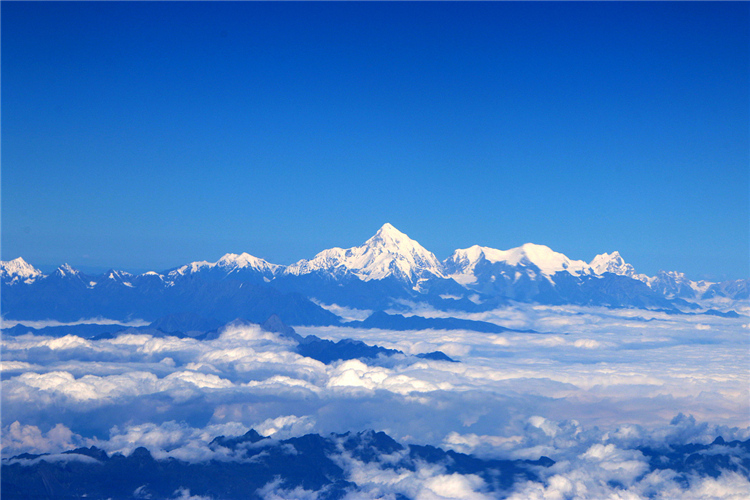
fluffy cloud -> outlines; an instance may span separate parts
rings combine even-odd
[[[76,435],[68,428],[61,424],[56,425],[44,434],[38,427],[31,425],[23,425],[16,421],[3,429],[2,434],[2,456],[10,456],[22,453],[30,453],[35,454],[61,452],[73,448],[82,442],[81,437]]]
[[[165,458],[170,457],[190,462],[202,462],[213,459],[226,459],[227,455],[209,448],[208,443],[218,436],[243,434],[249,429],[245,426],[236,422],[220,425],[212,425],[201,429],[192,427],[183,422],[168,421],[158,425],[153,423],[125,426],[124,428],[114,427],[110,430],[110,436],[108,440],[95,439],[88,439],[86,444],[96,446],[110,453],[121,453],[127,456],[139,447],[144,447],[150,450],[155,458]]]
[[[258,490],[257,494],[265,500],[316,500],[320,497],[317,491],[307,490],[299,486],[292,489],[284,488],[282,479],[278,478],[277,480],[270,482],[260,489]]]
[[[123,322],[100,317],[95,318],[88,318],[73,322],[62,322],[55,320],[37,320],[31,321],[23,320],[24,321],[2,319],[2,328],[10,328],[19,324],[33,328],[39,329],[51,326],[77,325],[84,324],[111,325],[119,325],[129,327],[134,327],[147,326],[150,322],[142,320],[135,320],[127,322]]]
[[[385,390],[399,394],[406,395],[417,392],[427,392],[439,390],[451,390],[451,385],[446,383],[434,384],[422,378],[415,377],[377,366],[369,366],[358,360],[349,360],[341,363],[332,370],[327,386],[336,389],[348,389]]]
[[[616,500],[644,500],[648,499],[663,500],[683,499],[692,500],[741,500],[747,497],[750,485],[746,477],[736,473],[726,473],[717,478],[697,477],[687,486],[676,478],[677,474],[672,471],[655,471],[647,474],[631,485],[626,487],[616,483],[614,479],[610,482],[601,480],[602,474],[591,475],[591,469],[579,468],[563,474],[554,475],[542,483],[528,482],[519,487],[509,496],[507,500],[560,500],[573,498],[583,500],[611,499]]]
[[[511,438],[450,434],[444,442],[479,450],[487,443],[502,449],[501,456],[537,459],[544,450],[558,462],[551,467],[534,469],[542,476],[538,480],[517,482],[507,493],[511,499],[582,499],[619,498],[623,499],[670,498],[739,500],[749,491],[748,471],[739,465],[738,473],[728,469],[715,476],[699,473],[700,468],[684,472],[678,468],[653,469],[639,447],[657,443],[661,446],[687,436],[684,431],[687,426],[708,433],[725,432],[728,437],[748,436],[750,429],[717,429],[683,416],[673,420],[671,433],[664,428],[653,432],[628,426],[609,433],[583,426],[576,422],[556,422],[540,417],[529,418],[522,433]],[[249,429],[241,423],[192,427],[183,422],[170,421],[159,424],[149,423],[112,428],[107,440],[84,438],[59,425],[45,433],[32,426],[24,426],[16,422],[3,430],[4,439],[11,448],[57,453],[43,459],[50,461],[78,459],[96,461],[90,458],[59,455],[60,451],[78,446],[96,446],[109,452],[129,455],[138,447],[146,447],[156,459],[172,458],[193,463],[246,461],[241,447],[236,450],[209,444],[218,436],[240,436]],[[358,485],[347,497],[353,499],[396,498],[400,495],[417,499],[476,499],[495,498],[497,493],[477,472],[460,474],[447,469],[452,461],[429,463],[411,459],[407,448],[372,456],[363,461],[342,446],[345,438],[339,437],[339,447],[331,455],[344,472],[346,479]],[[279,446],[278,438],[308,433],[316,423],[307,417],[287,415],[257,423],[253,427],[274,438],[264,442],[263,446]],[[319,491],[288,487],[282,477],[265,485],[259,492],[263,498],[318,498],[325,489]],[[705,455],[727,455],[746,460],[747,452],[744,448],[715,445],[705,451]],[[681,457],[686,460],[693,451],[683,451]],[[34,465],[39,459],[25,461],[24,465]],[[189,496],[187,489],[176,496]]]
[[[707,316],[674,316],[659,312],[589,308],[520,306],[465,317],[538,330],[545,334],[506,333],[501,335],[462,331],[397,332],[336,327],[298,328],[300,335],[314,334],[332,340],[352,338],[413,354],[441,350],[460,359],[460,364],[399,358],[343,361],[329,365],[295,354],[293,341],[251,326],[228,327],[216,340],[203,341],[127,333],[114,339],[93,340],[70,336],[55,338],[27,335],[3,338],[3,454],[58,452],[74,446],[95,444],[109,451],[127,452],[144,445],[157,456],[195,461],[230,458],[207,446],[216,435],[239,435],[251,427],[279,439],[310,432],[340,432],[370,428],[382,430],[403,441],[437,445],[487,457],[535,460],[544,454],[559,462],[541,482],[518,484],[514,498],[637,498],[648,497],[729,498],[746,485],[745,476],[727,473],[715,478],[696,478],[687,486],[665,471],[650,471],[637,446],[695,442],[709,444],[718,434],[727,439],[748,439],[750,339],[740,334],[744,320]],[[436,498],[482,498],[486,488],[475,477],[428,469],[407,472],[352,461],[348,470],[369,497],[432,495]],[[268,487],[266,497],[315,496],[317,492],[284,489],[283,483]]]
[[[479,477],[475,475],[463,475],[454,473],[449,475],[439,475],[430,478],[423,482],[423,487],[416,496],[416,500],[435,500],[452,499],[483,500],[492,498],[477,491],[485,488],[485,482]]]
[[[315,422],[313,418],[308,416],[302,417],[298,417],[294,415],[288,415],[270,419],[268,419],[253,428],[263,436],[271,436],[277,439],[281,439],[306,434],[312,432],[315,426]]]

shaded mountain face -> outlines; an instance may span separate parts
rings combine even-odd
[[[265,283],[233,276],[218,279],[198,273],[181,275],[171,281],[155,273],[136,275],[113,271],[97,276],[88,276],[78,272],[57,272],[23,285],[2,285],[2,308],[5,319],[43,320],[48,319],[70,322],[86,318],[103,317],[120,321],[139,319],[151,321],[174,314],[173,322],[181,322],[176,319],[189,314],[215,319],[222,323],[241,317],[260,324],[275,313],[289,323],[304,325],[328,325],[338,323],[339,318],[298,293],[281,291]],[[168,329],[174,326],[165,325]]]
[[[143,319],[151,321],[170,315],[194,314],[224,322],[240,317],[259,323],[275,313],[290,325],[337,325],[339,318],[316,304],[323,303],[370,310],[407,310],[409,304],[422,302],[442,311],[457,310],[471,312],[493,309],[510,301],[619,307],[643,307],[669,310],[695,308],[694,300],[722,297],[738,300],[747,299],[750,279],[722,283],[694,282],[675,272],[661,272],[653,278],[640,274],[616,252],[597,255],[590,263],[574,260],[543,245],[526,244],[508,251],[476,246],[457,250],[442,263],[430,252],[388,223],[360,247],[327,249],[312,258],[284,267],[247,254],[227,254],[216,262],[197,261],[162,273],[150,272],[138,275],[112,270],[97,276],[86,275],[66,264],[47,276],[20,258],[0,263],[3,314],[6,319],[52,319],[70,321],[99,316],[118,320]]]
[[[358,492],[359,487],[347,469],[365,464],[371,468],[402,474],[410,474],[427,465],[444,467],[447,474],[473,474],[487,482],[489,491],[505,491],[518,481],[539,480],[538,470],[555,464],[550,458],[541,457],[537,460],[487,460],[430,446],[402,445],[383,432],[370,431],[322,436],[313,434],[282,440],[265,439],[253,429],[241,436],[231,437],[219,436],[210,443],[207,452],[216,458],[195,463],[174,459],[158,460],[145,448],[137,448],[128,457],[118,453],[111,455],[95,447],[74,449],[57,456],[25,454],[3,462],[2,497],[6,499],[71,498],[87,497],[121,499],[144,498],[175,498],[179,492],[189,490],[190,495],[231,500],[264,498],[269,485],[278,485],[298,499],[299,490],[316,493],[315,498],[336,499]]]
[[[218,499],[303,498],[333,499],[346,498],[414,498],[420,495],[408,482],[389,482],[389,496],[376,496],[382,484],[377,477],[416,477],[438,470],[442,478],[473,477],[476,484],[483,484],[482,492],[494,498],[503,498],[513,491],[513,486],[537,482],[541,488],[554,471],[555,460],[539,454],[530,459],[501,459],[483,458],[433,446],[400,443],[383,432],[368,431],[326,435],[312,434],[280,440],[267,438],[252,429],[241,436],[219,436],[204,446],[201,458],[193,461],[173,458],[156,459],[148,449],[139,447],[126,456],[120,453],[110,454],[96,447],[74,449],[55,455],[22,454],[3,461],[1,491],[3,499],[23,500],[32,499],[91,498],[133,499],[140,498],[214,498]],[[711,443],[666,444],[657,448],[642,445],[627,449],[644,458],[644,473],[664,474],[685,489],[707,478],[717,478],[727,474],[750,478],[750,441],[725,441],[720,435]],[[589,452],[604,453],[607,447],[591,447]],[[623,488],[623,484],[609,484],[615,488]]]

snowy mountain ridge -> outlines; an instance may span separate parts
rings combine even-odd
[[[322,251],[311,260],[302,260],[286,268],[284,273],[294,275],[299,275],[319,271],[325,271],[340,275],[348,272],[353,274],[363,281],[380,280],[392,276],[414,285],[426,275],[443,278],[442,263],[429,251],[387,222],[376,234],[360,246],[347,249],[335,248]]]
[[[216,262],[196,261],[162,273],[150,272],[138,275],[112,270],[93,280],[66,264],[50,275],[62,279],[77,278],[92,289],[107,282],[116,282],[128,287],[154,286],[154,279],[165,286],[172,286],[190,276],[204,276],[209,279],[222,280],[230,278],[270,284],[278,283],[283,289],[315,297],[316,292],[297,280],[307,275],[342,284],[347,277],[367,282],[378,282],[388,278],[419,295],[426,293],[436,284],[435,293],[441,296],[460,296],[466,292],[518,300],[531,300],[543,291],[538,287],[543,283],[554,288],[560,283],[576,282],[580,287],[587,280],[614,275],[645,284],[647,288],[669,299],[726,296],[745,297],[749,280],[721,283],[693,282],[680,273],[663,271],[652,277],[640,274],[616,252],[599,254],[589,262],[574,260],[543,245],[528,243],[506,251],[477,245],[457,250],[442,262],[431,252],[387,222],[362,245],[346,249],[336,247],[324,250],[309,260],[304,259],[288,266],[274,264],[246,253],[227,253]],[[5,285],[31,284],[47,276],[20,258],[5,262],[0,261],[0,278]]]
[[[625,276],[632,277],[636,275],[636,272],[634,268],[631,264],[625,262],[617,250],[610,254],[605,253],[598,255],[590,262],[589,266],[594,274],[601,275],[607,272]]]
[[[483,261],[493,264],[503,264],[510,267],[520,267],[527,268],[532,266],[540,271],[542,275],[549,277],[559,272],[566,271],[575,276],[591,273],[590,266],[583,261],[570,259],[561,253],[555,252],[547,246],[529,243],[506,251],[475,245],[466,249],[457,250],[443,262],[447,276],[462,284],[472,283],[476,281],[476,268]],[[530,270],[531,274],[535,274],[534,270]]]
[[[210,269],[220,269],[228,273],[236,272],[240,270],[252,270],[257,272],[274,274],[285,266],[270,263],[262,259],[244,252],[240,254],[228,253],[221,257],[217,262],[213,263],[206,261],[198,261],[187,264],[170,271],[166,274],[171,278],[197,273],[203,270]]]
[[[42,272],[26,262],[23,258],[19,257],[9,261],[0,261],[0,279],[3,283],[10,284],[14,284],[22,282],[28,284],[43,276]]]

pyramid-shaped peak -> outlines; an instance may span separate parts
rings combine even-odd
[[[406,234],[400,231],[391,224],[386,222],[369,241],[397,242],[412,241]]]
[[[8,261],[0,261],[0,277],[5,282],[15,283],[16,282],[23,281],[27,283],[30,283],[36,279],[43,276],[42,272],[31,265],[19,256],[18,258]]]
[[[363,246],[369,248],[378,248],[393,253],[410,253],[414,252],[421,253],[429,253],[417,241],[412,239],[407,235],[399,230],[389,223],[386,223],[378,230],[376,234],[366,241]]]
[[[391,233],[400,235],[404,235],[403,234],[391,224],[387,222],[378,230],[378,233],[384,233],[382,234]]]
[[[64,263],[56,270],[60,271],[60,274],[64,275],[68,274],[72,274],[74,275],[78,273],[78,271],[70,265],[68,263]]]
[[[605,253],[597,255],[592,262],[596,261],[605,262],[623,262],[624,260],[618,251],[614,251],[611,253]]]
[[[631,264],[626,263],[618,251],[615,251],[610,254],[606,253],[597,255],[589,264],[594,273],[598,274],[611,273],[627,276],[631,276],[635,275],[635,270]]]
[[[389,276],[394,276],[404,281],[414,284],[422,277],[427,275],[442,277],[442,266],[434,255],[389,223],[386,223],[369,239],[363,245],[347,249],[333,248],[321,252],[309,261],[303,260],[288,267],[285,272],[298,275],[323,270],[341,274],[350,273],[365,281],[382,279]]]
[[[21,256],[17,258],[9,261],[0,262],[0,267],[10,273],[18,274],[19,273],[38,271],[34,267],[25,261]]]

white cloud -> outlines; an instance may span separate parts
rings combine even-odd
[[[576,422],[559,422],[536,416],[529,418],[524,429],[511,437],[449,434],[444,443],[463,452],[500,450],[500,457],[537,459],[543,451],[558,462],[552,467],[535,469],[542,475],[540,481],[517,482],[510,494],[510,499],[618,499],[672,498],[737,500],[745,496],[750,484],[746,476],[727,471],[717,478],[703,477],[687,472],[688,484],[678,481],[679,472],[669,469],[651,471],[643,454],[632,447],[657,444],[662,447],[676,439],[681,443],[692,442],[697,435],[722,433],[728,440],[749,435],[750,429],[722,429],[699,423],[689,417],[679,416],[665,429],[651,431],[635,426],[625,426],[610,433],[584,427]],[[108,440],[83,438],[61,424],[43,434],[37,427],[14,423],[3,430],[3,444],[15,451],[22,449],[54,453],[48,460],[72,460],[69,455],[59,455],[60,451],[78,446],[96,446],[110,453],[120,452],[127,455],[140,445],[148,448],[156,459],[174,458],[190,462],[245,460],[226,448],[207,446],[217,435],[240,436],[248,430],[247,426],[236,422],[199,428],[180,422],[169,421],[160,424],[148,423],[112,428]],[[368,463],[361,462],[340,448],[334,460],[345,470],[346,478],[359,486],[346,497],[353,499],[394,498],[399,494],[412,498],[433,499],[474,499],[495,498],[495,494],[488,491],[488,485],[479,475],[451,473],[442,465],[417,462],[415,470],[400,466],[408,456],[407,450],[381,456]],[[316,423],[306,416],[286,415],[264,421],[252,426],[263,434],[279,439],[312,431]],[[264,498],[317,498],[321,492],[285,487],[281,478],[261,489]],[[743,450],[726,447],[715,448],[714,453],[739,453]],[[190,497],[186,490],[174,496]],[[95,461],[84,456],[81,460]]]
[[[452,499],[483,500],[492,498],[476,491],[484,489],[485,485],[484,481],[478,476],[474,475],[461,475],[456,473],[448,475],[440,475],[432,477],[424,482],[424,488],[417,495],[417,500],[433,500]]]
[[[199,388],[211,388],[215,389],[233,387],[233,385],[231,381],[223,379],[216,375],[210,374],[206,374],[194,371],[179,371],[171,374],[164,378],[164,386],[169,386],[168,382],[180,382],[194,385]]]
[[[174,492],[173,497],[177,500],[211,500],[211,497],[207,496],[193,495],[190,494],[190,490],[186,488],[181,487]]]
[[[313,299],[316,304],[342,318],[346,321],[362,321],[369,317],[374,312],[371,310],[357,309],[338,305],[336,304],[325,304]]]
[[[277,439],[282,439],[294,436],[298,436],[312,432],[315,425],[315,421],[311,416],[298,417],[294,415],[286,415],[267,420],[254,427],[257,432],[263,436],[271,436]]]
[[[34,371],[43,368],[39,365],[35,365],[27,362],[19,361],[3,361],[0,365],[0,371],[4,372],[19,371]]]
[[[319,497],[318,492],[307,490],[301,487],[297,487],[293,489],[287,489],[282,486],[283,482],[280,478],[267,484],[258,490],[257,494],[265,500],[317,500]]]
[[[58,452],[66,446],[100,442],[108,450],[132,450],[139,443],[155,450],[155,456],[172,456],[196,462],[218,456],[206,446],[216,434],[199,427],[207,424],[257,428],[265,434],[282,437],[310,432],[341,432],[373,428],[410,442],[439,445],[488,457],[536,459],[546,454],[559,462],[542,483],[519,487],[528,497],[645,495],[648,491],[677,491],[689,498],[693,489],[710,496],[717,487],[731,495],[743,482],[729,474],[713,481],[695,482],[689,491],[664,474],[642,472],[644,460],[631,450],[639,444],[678,442],[710,442],[717,436],[748,439],[750,341],[741,327],[747,320],[706,316],[675,316],[647,311],[568,307],[533,307],[524,305],[464,317],[551,332],[547,334],[505,333],[500,335],[466,331],[401,332],[333,327],[299,327],[298,332],[335,340],[349,337],[413,354],[438,350],[461,359],[459,364],[410,359],[350,360],[327,365],[295,353],[292,341],[252,326],[227,328],[218,339],[207,341],[128,334],[109,340],[25,336],[3,338],[2,417],[19,425],[3,429],[3,453]],[[470,494],[484,494],[480,484],[439,471],[410,472],[368,468],[358,465],[366,494],[375,499],[395,492],[415,496],[431,477],[434,495],[449,495],[439,484]],[[606,478],[624,483],[619,489],[599,484]],[[113,425],[119,429],[106,440],[102,433]]]
[[[623,450],[618,448],[613,444],[595,444],[578,457],[581,459],[590,463],[590,469],[595,470],[600,469],[609,481],[616,480],[627,485],[631,484],[640,476],[649,470],[649,466],[647,461],[641,452],[634,450]]]
[[[7,465],[18,464],[24,466],[32,466],[37,464],[40,462],[54,463],[67,462],[80,462],[92,465],[102,464],[99,460],[89,456],[77,454],[47,454],[34,458],[13,458],[7,461]]]
[[[346,361],[339,364],[332,370],[327,386],[337,390],[352,388],[365,389],[369,391],[380,390],[385,390],[399,394],[406,395],[416,392],[428,392],[440,390],[449,390],[454,388],[447,382],[433,383],[425,378],[410,376],[417,371],[412,369],[426,368],[428,372],[431,368],[428,363],[412,365],[408,375],[397,371],[377,366],[369,366],[356,359]]]
[[[679,497],[683,500],[742,500],[747,498],[748,492],[750,492],[750,483],[747,478],[735,473],[729,472],[723,474],[718,478],[704,477],[695,481],[695,486],[679,493]],[[660,494],[661,498],[667,498],[664,494]]]
[[[116,426],[111,429],[109,439],[91,439],[87,440],[88,445],[93,445],[106,451],[111,454],[118,453],[128,455],[139,447],[146,447],[156,459],[171,457],[190,462],[199,462],[215,459],[226,459],[221,451],[216,452],[207,446],[216,437],[222,435],[243,435],[249,428],[237,422],[218,425],[210,425],[204,428],[194,428],[183,422],[168,421],[160,424],[148,423],[133,425],[128,425],[122,428]]]
[[[10,328],[19,324],[30,327],[35,329],[39,329],[51,326],[68,326],[85,324],[108,325],[120,325],[128,327],[139,327],[151,324],[147,321],[138,319],[126,322],[99,317],[82,319],[74,322],[62,322],[55,320],[38,320],[34,321],[24,320],[2,320],[2,329]]]
[[[55,371],[41,374],[30,372],[24,373],[4,383],[8,399],[21,402],[35,400],[42,402],[51,402],[48,395],[57,395],[68,398],[75,402],[106,400],[114,401],[118,398],[143,396],[160,392],[192,390],[233,388],[232,382],[215,375],[192,371],[179,371],[172,373],[161,379],[149,372],[135,371],[116,375],[104,376],[86,375],[76,379],[72,373],[61,371]],[[37,394],[30,389],[41,391]]]
[[[601,499],[624,500],[644,500],[648,499],[663,500],[745,500],[750,489],[750,483],[747,478],[736,473],[726,472],[717,478],[705,477],[691,477],[691,483],[686,487],[676,480],[677,473],[670,470],[659,470],[646,474],[629,486],[625,486],[608,483],[610,476],[584,468],[577,468],[563,474],[553,475],[544,482],[528,482],[518,486],[507,500],[539,500],[564,499],[597,500]]]
[[[29,425],[23,425],[16,421],[2,429],[2,456],[9,456],[24,453],[38,454],[45,453],[59,452],[74,448],[81,443],[81,437],[75,434],[68,428],[61,424],[56,425],[44,434],[37,426]]]

